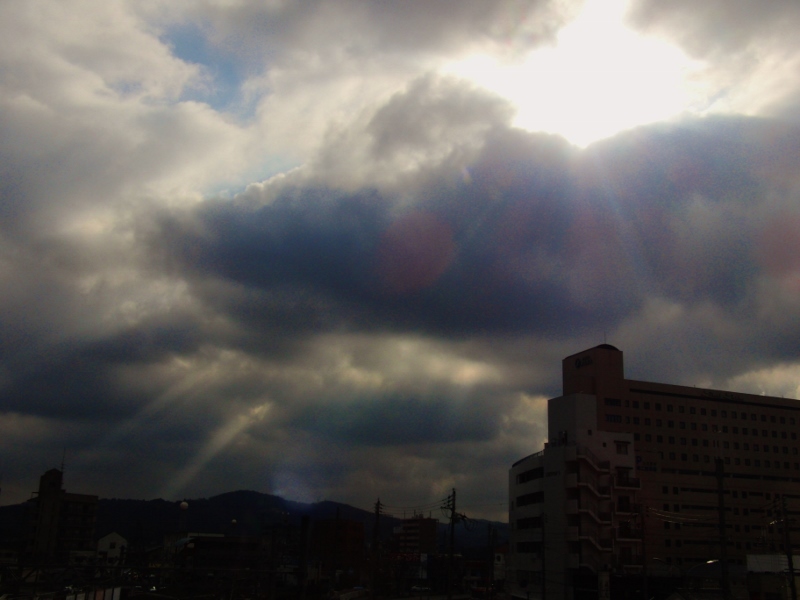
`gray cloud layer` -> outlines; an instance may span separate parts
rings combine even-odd
[[[800,130],[792,121],[793,89],[780,96],[781,111],[687,119],[628,131],[580,151],[557,137],[512,128],[513,106],[466,82],[437,75],[432,65],[480,48],[514,53],[548,41],[574,6],[540,3],[444,3],[433,8],[378,3],[222,4],[208,3],[77,5],[67,15],[48,2],[32,2],[36,9],[63,18],[59,27],[11,4],[4,5],[0,81],[0,428],[3,449],[4,499],[26,499],[41,471],[57,464],[67,447],[68,487],[109,496],[205,495],[248,487],[306,500],[327,497],[366,505],[379,495],[394,506],[436,500],[456,485],[471,513],[503,517],[507,466],[545,441],[544,399],[560,392],[560,358],[606,339],[625,350],[631,377],[796,396],[800,331]],[[211,68],[175,56],[169,32],[191,22],[210,48],[243,61],[239,94],[254,96],[251,113],[225,112],[197,99]],[[635,24],[671,36],[724,71],[731,65],[715,57],[731,40],[708,34],[715,4],[698,13],[692,29],[675,26],[689,10],[680,3],[638,3],[630,16]],[[795,9],[775,6],[773,16],[737,19],[729,34],[753,46],[775,43]],[[112,34],[117,52],[105,56]]]

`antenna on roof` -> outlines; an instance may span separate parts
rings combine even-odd
[[[65,468],[65,466],[66,448],[64,448],[62,452],[62,459],[60,467],[62,474],[63,475]]]

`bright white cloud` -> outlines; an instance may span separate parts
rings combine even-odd
[[[675,117],[684,113],[702,111],[708,90],[701,80],[703,64],[691,60],[676,47],[658,39],[646,37],[627,28],[623,22],[628,0],[590,0],[577,18],[559,32],[553,46],[534,50],[522,59],[511,63],[486,55],[478,55],[448,65],[445,70],[471,80],[512,101],[517,110],[515,125],[528,130],[560,134],[581,147],[622,130]]]

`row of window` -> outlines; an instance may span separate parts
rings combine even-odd
[[[742,411],[732,411],[716,409],[709,409],[701,407],[677,405],[678,413],[698,414],[701,416],[706,416],[746,420],[757,421],[785,424],[795,425],[797,420],[793,417],[788,418],[783,416],[749,413]],[[617,398],[607,397],[604,401],[607,406],[622,406],[623,404],[622,400]],[[625,400],[624,406],[636,409],[640,408],[640,401],[635,400],[631,401]],[[641,403],[644,410],[651,410],[651,402],[646,401]],[[653,403],[654,411],[662,411],[662,403]],[[675,407],[671,404],[665,406],[666,412],[675,412]]]
[[[715,440],[693,438],[689,439],[685,437],[677,438],[673,436],[667,436],[666,439],[669,444],[677,444],[676,439],[679,439],[681,445],[689,445],[689,441],[693,447],[701,446],[706,448],[710,447],[728,449],[750,451],[758,452],[762,451],[766,453],[772,452],[777,454],[782,453],[786,455],[790,454],[790,447],[755,443],[751,444],[746,442],[744,443],[723,441],[722,443]],[[655,435],[656,443],[663,444],[665,439],[663,435]],[[654,437],[650,434],[645,434],[644,439],[645,442],[652,442]],[[793,446],[791,449],[791,454],[796,455],[800,454],[800,450]]]
[[[536,492],[522,495],[517,497],[516,506],[520,507],[532,504],[542,503],[544,499],[544,493],[540,491]]]
[[[741,458],[737,457],[724,457],[724,463],[727,465],[763,467],[768,468],[775,468],[792,469],[800,471],[800,463],[797,462],[791,463],[787,461],[782,462],[778,460]],[[678,454],[674,452],[659,452],[660,459],[665,459],[665,455],[670,460],[680,460],[685,462],[689,461],[689,455],[685,453]],[[692,453],[691,458],[692,462],[701,462],[700,455]],[[711,463],[712,461],[710,455],[703,455],[702,462]]]
[[[719,433],[732,433],[738,435],[744,435],[770,437],[776,438],[798,440],[797,432],[792,432],[752,428],[743,427],[713,426],[709,429],[709,425],[705,423],[688,422],[677,421],[677,429]],[[626,416],[623,421],[627,424],[639,425],[642,421],[645,427],[653,425],[653,420],[649,418],[645,418],[641,421],[639,417],[634,417]],[[613,423],[622,423],[623,419],[622,415],[608,413],[605,421]],[[676,421],[672,420],[666,420],[666,428],[676,428]],[[655,419],[655,427],[664,427],[665,423],[662,419]]]
[[[543,477],[543,469],[542,466],[522,472],[516,476],[517,484],[525,483],[534,480],[539,479]]]

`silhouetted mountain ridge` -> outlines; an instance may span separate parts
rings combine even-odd
[[[132,547],[156,546],[163,543],[164,534],[180,531],[249,535],[257,535],[268,528],[284,524],[299,525],[303,516],[308,516],[312,523],[316,520],[340,518],[364,523],[366,540],[371,540],[375,519],[373,512],[330,500],[311,503],[296,502],[273,495],[249,490],[237,490],[208,498],[186,499],[187,509],[181,510],[181,502],[163,500],[99,499],[96,532],[98,538],[115,531],[127,538]],[[508,525],[504,523],[476,520],[469,522],[470,528],[461,523],[456,528],[456,547],[462,550],[486,548],[488,541],[488,525],[492,526],[497,532],[498,543],[508,539]],[[0,532],[5,539],[21,535],[24,524],[25,503],[0,507]],[[384,514],[380,519],[380,536],[382,540],[390,539],[392,530],[402,519]],[[447,525],[440,516],[440,546],[445,547]]]

